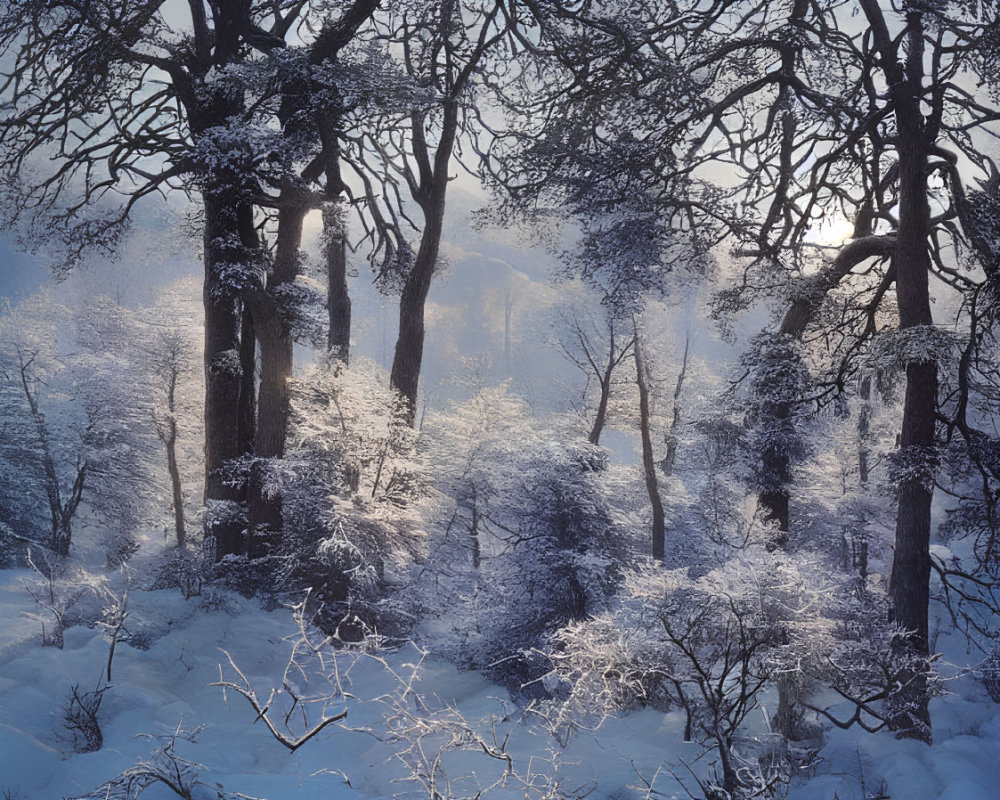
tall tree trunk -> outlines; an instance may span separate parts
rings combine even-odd
[[[246,265],[247,257],[241,242],[236,209],[238,200],[232,187],[212,188],[204,192],[205,222],[204,245],[205,275],[203,297],[205,312],[205,501],[238,501],[241,493],[224,479],[222,467],[240,454],[239,414],[243,372],[240,355],[241,312],[238,291],[231,274],[233,265]],[[229,508],[225,513],[206,513],[206,535],[215,537],[217,558],[242,552],[242,525]]]
[[[347,188],[342,178],[341,165],[342,116],[339,101],[331,105],[319,123],[319,132],[323,148],[328,154],[324,169],[325,185],[322,215],[324,250],[327,268],[328,353],[345,364],[349,363],[352,307],[349,291],[347,268],[348,225],[344,199]],[[379,4],[373,1],[371,9]]]
[[[449,165],[457,131],[459,106],[456,98],[445,100],[441,135],[434,158],[432,171],[420,201],[425,223],[415,261],[404,285],[399,304],[399,329],[391,373],[391,384],[403,397],[407,405],[410,425],[414,423],[425,336],[425,306],[438,256],[443,228]],[[423,119],[415,116],[413,120],[415,135],[423,139]]]
[[[238,408],[238,434],[237,432],[239,454],[250,454],[254,452],[256,433],[256,360],[257,356],[255,323],[253,314],[249,308],[244,305],[242,307],[240,341],[240,363],[241,375]]]
[[[289,383],[293,373],[294,341],[283,306],[283,289],[293,284],[299,273],[299,259],[304,220],[309,208],[301,191],[296,187],[288,187],[282,192],[285,203],[278,213],[277,240],[273,267],[268,277],[267,286],[251,295],[256,322],[256,330],[260,353],[260,380],[258,398],[255,449],[247,485],[248,543],[250,557],[263,557],[278,540],[283,526],[281,494],[268,486],[270,466],[266,460],[284,457],[290,406]]]
[[[351,318],[352,308],[347,279],[347,243],[346,222],[343,211],[339,206],[339,196],[328,201],[328,207],[323,210],[323,223],[327,272],[328,350],[330,354],[348,364],[350,353]]]
[[[407,405],[410,424],[414,423],[425,335],[425,306],[430,287],[433,264],[430,253],[434,250],[434,262],[436,258],[437,245],[429,241],[436,235],[429,223],[425,228],[417,260],[401,294],[399,306],[399,330],[391,373],[391,384],[402,396]],[[428,246],[423,245],[428,240]]]
[[[640,432],[642,451],[642,462],[646,488],[652,509],[651,546],[652,557],[662,561],[665,557],[665,516],[657,478],[650,428],[650,414],[649,393],[643,347],[636,324],[633,351],[636,370],[636,380],[639,392]]]
[[[176,454],[176,438],[177,430],[176,421],[171,420],[169,433],[165,445],[167,454],[168,470],[171,486],[172,505],[174,513],[176,544],[178,548],[184,548],[186,544],[186,531],[184,515],[182,487],[179,469]]]
[[[928,629],[930,562],[929,555],[937,393],[937,364],[932,360],[908,363],[899,457],[906,463],[909,476],[899,484],[894,552],[889,587],[894,620],[913,635],[899,646],[911,656],[925,657],[929,654]],[[901,329],[933,325],[928,286],[929,258],[927,247],[929,215],[922,136],[922,118],[913,96],[908,104],[901,103],[897,110],[899,134],[900,185],[900,219],[897,254],[894,261],[897,271],[897,297]],[[900,694],[889,725],[902,735],[930,741],[931,734],[925,676],[921,666],[905,671],[900,685],[906,687]],[[919,15],[910,14],[918,20],[915,27],[920,30]]]
[[[289,407],[288,382],[292,376],[294,345],[292,333],[282,312],[282,290],[296,281],[299,271],[299,258],[303,226],[308,207],[302,202],[293,202],[279,210],[277,241],[273,268],[261,300],[257,323],[257,333],[261,359],[261,371],[259,391],[255,455],[261,458],[280,458],[284,453]]]
[[[859,394],[860,404],[858,422],[858,458],[859,480],[862,487],[868,487],[870,474],[870,466],[869,462],[871,437],[870,428],[872,409],[871,396],[872,378],[869,374],[861,379]]]
[[[471,520],[469,529],[469,533],[471,538],[471,557],[473,569],[479,571],[481,564],[481,547],[479,525],[480,517],[476,497],[475,490],[473,490],[471,513]]]
[[[929,556],[937,394],[937,365],[929,353],[925,359],[906,364],[906,388],[898,457],[906,464],[906,477],[899,481],[894,553],[889,586],[893,620],[912,635],[897,642],[898,652],[911,660],[894,678],[899,688],[889,703],[889,726],[901,736],[931,741],[927,691],[928,622],[930,563]],[[930,222],[926,170],[928,145],[920,102],[923,91],[923,26],[921,13],[912,9],[906,13],[905,64],[899,61],[900,42],[892,38],[877,0],[862,0],[891,93],[896,121],[899,174],[899,227],[893,265],[896,272],[897,300],[901,330],[933,324],[929,292],[930,259],[928,249]]]

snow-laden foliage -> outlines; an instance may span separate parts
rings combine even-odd
[[[825,585],[820,571],[759,549],[748,550],[698,578],[691,578],[685,568],[666,570],[653,563],[627,573],[621,602],[611,613],[567,627],[556,636],[559,646],[552,655],[553,677],[567,697],[558,707],[558,722],[565,726],[600,723],[601,717],[641,703],[682,707],[686,715],[685,738],[697,740],[713,753],[714,763],[700,778],[704,785],[721,787],[733,797],[760,796],[784,778],[785,765],[771,758],[778,739],[767,727],[749,726],[750,715],[763,703],[765,694],[782,673],[802,669],[804,662],[826,652],[832,624],[821,616]]]
[[[259,581],[250,590],[297,593],[309,587],[316,610],[330,626],[355,617],[368,626],[386,621],[376,607],[404,565],[423,548],[423,508],[432,501],[427,465],[418,447],[418,435],[408,424],[403,402],[389,387],[385,373],[372,362],[358,359],[349,367],[335,359],[312,365],[292,384],[290,437],[284,459],[249,463],[247,480],[260,481],[263,497],[280,498],[283,532],[279,539],[270,535],[266,520],[258,520],[247,558],[235,559],[222,570],[248,569],[248,581]]]
[[[104,525],[109,563],[122,560],[130,554],[130,538],[143,525],[164,525],[178,544],[184,544],[188,529],[198,519],[197,496],[202,470],[201,441],[203,380],[199,363],[202,334],[194,325],[200,288],[194,281],[184,280],[162,289],[151,306],[131,310],[106,297],[91,298],[75,315],[78,353],[74,362],[81,375],[78,383],[89,421],[87,441],[101,457],[93,459],[90,474],[91,494],[87,503]],[[175,492],[181,508],[175,508]]]
[[[927,363],[932,362],[946,364],[956,362],[960,344],[953,333],[933,325],[927,325],[885,331],[876,336],[871,343],[866,355],[865,366],[871,370],[886,370],[902,368],[911,363]]]
[[[790,336],[762,334],[751,343],[743,357],[743,365],[748,373],[736,402],[743,414],[747,432],[744,442],[751,486],[762,494],[780,492],[791,481],[793,465],[808,453],[808,445],[801,432],[801,427],[806,411],[801,404],[810,384],[810,377],[800,354],[798,345]]]
[[[524,401],[502,386],[480,388],[471,399],[429,416],[423,430],[429,457],[437,467],[435,486],[446,499],[435,515],[430,554],[416,579],[428,637],[439,648],[471,665],[488,669],[501,681],[518,688],[541,675],[531,650],[542,645],[557,627],[601,610],[620,579],[621,565],[631,550],[627,512],[631,490],[625,482],[630,475],[609,465],[606,452],[532,417]]]
[[[171,489],[164,443],[170,434],[175,440],[179,475],[183,473],[192,500],[199,470],[200,371],[196,369],[199,335],[189,322],[199,289],[191,283],[166,289],[155,306],[137,311],[125,308],[106,297],[92,297],[74,311],[41,292],[8,309],[0,322],[1,399],[4,409],[4,435],[0,437],[0,466],[17,492],[5,493],[1,515],[16,537],[44,543],[52,549],[69,546],[76,510],[81,504],[101,526],[108,563],[119,564],[134,550],[132,538],[140,526],[160,523],[169,516]],[[48,506],[49,532],[41,533],[39,509]]]
[[[78,377],[75,384],[88,419],[85,441],[100,457],[92,457],[87,476],[88,504],[95,512],[102,525],[105,550],[109,565],[115,566],[126,561],[136,547],[132,538],[141,525],[152,523],[157,501],[162,497],[164,486],[156,481],[159,452],[151,411],[154,404],[153,387],[143,374],[148,363],[146,354],[135,348],[139,323],[134,312],[122,307],[107,297],[96,297],[76,313],[77,351],[73,361]]]
[[[650,562],[626,573],[619,601],[608,611],[566,626],[554,636],[555,648],[549,652],[551,671],[543,680],[554,696],[535,708],[555,735],[565,742],[576,729],[600,727],[607,718],[643,706],[680,709],[685,716],[685,739],[700,742],[711,755],[693,778],[708,792],[725,790],[725,797],[769,797],[788,779],[797,760],[809,752],[786,753],[781,727],[782,698],[791,696],[801,718],[803,706],[846,727],[857,722],[873,730],[884,726],[888,707],[900,693],[893,681],[909,665],[909,654],[894,645],[903,633],[886,623],[884,594],[850,591],[851,578],[835,570],[821,553],[788,554],[753,545],[696,578],[687,568],[667,569]],[[816,706],[812,696],[823,687],[818,681],[831,684],[854,715]]]
[[[0,515],[17,541],[38,543],[64,555],[69,553],[73,522],[88,479],[87,473],[94,453],[85,440],[89,421],[75,384],[83,376],[73,369],[70,310],[55,301],[51,294],[42,290],[13,306],[6,304],[0,316],[0,430],[0,480],[7,489],[0,499]]]

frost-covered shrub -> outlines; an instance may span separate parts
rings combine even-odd
[[[24,543],[18,540],[13,534],[13,530],[7,525],[0,521],[0,569],[18,566],[24,563],[25,555],[25,548]]]
[[[791,468],[808,453],[808,445],[800,430],[802,411],[801,404],[809,383],[809,376],[797,343],[790,336],[760,336],[753,341],[743,359],[743,365],[749,372],[745,395],[740,398],[745,415],[747,430],[745,442],[752,486],[762,494],[781,492],[791,479]]]
[[[803,707],[817,714],[821,721],[831,722],[842,729],[856,725],[869,732],[891,729],[912,732],[922,737],[930,735],[921,708],[914,698],[919,696],[932,697],[941,693],[942,681],[933,668],[935,657],[918,654],[908,643],[910,633],[890,621],[888,600],[881,588],[853,591],[842,585],[837,591],[829,593],[827,607],[824,613],[830,627],[822,658],[813,661],[810,668],[817,681],[833,690],[838,699],[831,707],[819,707],[809,695],[799,700]]]
[[[109,687],[103,686],[91,691],[81,691],[78,685],[73,685],[64,712],[64,726],[71,735],[74,752],[85,753],[100,750],[103,745],[103,734],[97,717],[105,693]]]
[[[152,579],[150,589],[180,589],[185,599],[201,595],[208,567],[200,554],[185,547],[169,547],[151,567]]]
[[[620,601],[612,611],[566,627],[554,636],[549,683],[557,686],[556,699],[539,707],[546,720],[566,731],[574,726],[599,724],[605,716],[640,705],[670,705],[685,710],[685,739],[698,741],[716,756],[715,768],[702,779],[706,787],[716,786],[730,797],[754,796],[770,783],[784,781],[789,768],[783,758],[781,738],[770,726],[751,725],[751,714],[763,706],[776,680],[797,670],[809,669],[830,651],[834,624],[822,614],[827,587],[819,565],[800,564],[782,554],[770,553],[763,546],[747,550],[697,578],[686,569],[667,570],[652,562],[626,574]]]
[[[71,800],[136,800],[146,794],[146,790],[162,787],[164,792],[170,791],[170,795],[183,798],[205,797],[220,800],[255,800],[250,796],[242,793],[225,791],[219,784],[206,782],[201,775],[204,767],[178,751],[184,747],[182,743],[187,742],[189,747],[195,743],[203,728],[197,728],[189,730],[178,727],[173,733],[164,736],[140,735],[144,738],[158,742],[148,757],[141,759],[110,780],[85,794],[76,796]]]
[[[549,670],[540,681],[550,696],[535,703],[532,709],[551,733],[564,747],[578,728],[593,729],[598,727],[611,715],[649,705],[665,711],[675,703],[675,697],[668,683],[668,673],[663,667],[659,647],[650,647],[648,638],[629,628],[622,627],[620,616],[610,612],[603,612],[585,620],[572,622],[554,633],[546,653]]]
[[[37,611],[25,615],[41,624],[41,643],[45,646],[52,646],[62,649],[64,631],[72,626],[82,624],[92,628],[102,616],[105,606],[111,595],[107,578],[87,571],[45,551],[35,552],[29,549],[27,557],[29,566],[36,572],[37,580],[24,581],[26,591],[36,603]]]
[[[684,472],[683,487],[690,493],[667,498],[672,507],[671,528],[667,535],[668,563],[705,570],[715,563],[712,553],[720,547],[727,551],[742,548],[760,533],[760,525],[747,501],[748,496],[743,455],[746,450],[744,427],[722,416],[709,416],[692,425],[693,435],[681,457],[681,468]]]
[[[471,666],[488,669],[493,678],[517,689],[538,679],[548,668],[536,651],[558,627],[602,610],[618,582],[628,542],[623,516],[612,499],[629,495],[620,471],[610,469],[605,451],[531,418],[525,403],[502,387],[480,389],[471,399],[427,420],[424,429],[431,460],[437,470],[437,486],[444,498],[433,522],[432,552],[414,591],[429,618],[427,633],[436,646]]]
[[[0,415],[5,420],[0,441],[0,481],[11,489],[0,501],[0,518],[23,538],[65,555],[70,552],[73,524],[82,508],[100,525],[107,564],[116,568],[135,552],[135,531],[160,519],[171,497],[164,437],[169,426],[180,472],[190,485],[192,473],[201,473],[197,430],[201,413],[190,397],[198,393],[196,333],[184,320],[190,318],[191,305],[162,299],[156,307],[139,311],[125,308],[105,297],[91,297],[75,311],[58,304],[48,292],[38,292],[15,306],[0,307]],[[200,297],[200,287],[189,283],[163,293],[179,292],[189,299]]]
[[[102,537],[102,543],[105,554],[106,565],[110,568],[117,568],[122,566],[139,550],[139,544],[130,530],[118,530],[113,529],[105,531]]]
[[[335,628],[348,616],[359,619],[361,627],[384,623],[380,609],[386,586],[422,547],[421,509],[428,501],[427,468],[418,445],[418,434],[409,426],[405,407],[398,395],[388,388],[388,376],[372,362],[359,359],[349,367],[334,359],[311,367],[291,387],[291,421],[285,458],[251,465],[251,474],[265,496],[280,502],[282,530],[280,537],[269,537],[266,526],[249,547],[251,558],[225,567],[238,580],[297,598],[306,588],[325,628]]]
[[[55,301],[49,292],[41,291],[12,306],[5,301],[0,307],[0,415],[4,419],[0,441],[0,481],[5,487],[0,507],[4,520],[26,539],[66,556],[70,551],[73,525],[87,482],[87,475],[93,454],[83,442],[89,420],[73,386],[80,374],[73,369],[74,359],[64,357],[71,344],[68,332],[69,310]]]
[[[210,566],[208,573],[209,579],[214,583],[248,598],[257,596],[266,597],[273,593],[274,575],[277,568],[277,558],[269,556],[253,558],[245,554],[238,555],[229,554]]]
[[[990,697],[995,703],[1000,703],[1000,645],[994,645],[990,654],[980,666],[977,672],[979,678]]]
[[[519,504],[505,524],[507,549],[497,553],[483,566],[480,586],[490,599],[489,610],[480,623],[480,664],[488,667],[490,674],[509,685],[523,685],[539,676],[545,669],[525,653],[544,644],[551,633],[564,624],[602,610],[619,581],[625,534],[616,529],[600,483],[606,466],[589,445],[567,446],[549,441],[526,467],[520,493],[510,498]]]

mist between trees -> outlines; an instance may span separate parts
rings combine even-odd
[[[1000,458],[997,314],[1000,308],[1000,175],[994,159],[1000,126],[1000,14],[992,4],[968,2],[660,2],[192,0],[187,3],[26,0],[0,10],[0,223],[21,246],[51,261],[54,277],[85,285],[82,263],[113,259],[167,197],[190,217],[175,235],[201,239],[204,282],[179,281],[139,307],[91,294],[43,290],[5,309],[0,317],[0,540],[7,565],[31,560],[49,587],[36,600],[66,628],[60,590],[84,555],[78,531],[95,530],[107,568],[141,559],[144,580],[195,595],[213,583],[280,603],[309,594],[312,624],[345,646],[378,635],[413,640],[512,689],[559,732],[621,709],[684,709],[685,735],[713,754],[686,785],[702,798],[776,796],[816,754],[830,725],[933,741],[932,701],[956,668],[939,668],[938,637],[958,634],[996,670]],[[372,329],[355,315],[360,271],[399,317],[390,359],[369,359]],[[476,260],[488,275],[487,241],[544,261],[544,276],[507,269],[482,292],[464,274]],[[425,349],[451,325],[455,348],[432,355],[455,377],[444,398],[427,391]],[[457,176],[483,184],[482,203],[455,234]],[[479,314],[493,360],[468,361],[460,333]],[[560,374],[555,403],[540,403],[525,375]],[[151,559],[148,530],[166,525],[168,546]],[[767,737],[750,733],[750,715],[767,707]],[[432,293],[452,279],[448,303]]]

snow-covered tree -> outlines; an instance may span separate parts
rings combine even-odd
[[[245,556],[223,561],[222,571],[257,581],[244,589],[277,593],[310,591],[314,609],[329,628],[340,628],[343,636],[359,634],[354,624],[375,625],[386,619],[377,604],[385,597],[387,585],[399,580],[405,565],[423,549],[422,508],[432,500],[427,464],[418,448],[418,434],[410,427],[403,402],[389,386],[385,373],[371,361],[356,358],[349,366],[336,354],[308,367],[291,385],[292,414],[289,444],[283,459],[251,460],[234,479],[261,482],[254,492],[269,501],[258,509],[251,504],[250,517],[255,526],[246,535]],[[275,505],[274,498],[280,498],[281,535],[277,537],[269,515]]]
[[[39,543],[62,557],[70,553],[74,521],[88,483],[92,454],[87,442],[89,420],[78,396],[77,377],[69,365],[71,357],[70,310],[57,302],[49,292],[41,291],[12,306],[7,302],[0,316],[0,399],[4,430],[0,439],[0,467],[7,490],[0,502],[6,534],[26,543]],[[41,527],[39,509],[47,509],[48,527]]]
[[[430,552],[418,578],[417,589],[426,613],[436,620],[426,622],[434,643],[470,664],[488,668],[506,684],[518,687],[539,677],[538,654],[532,654],[558,626],[600,611],[618,583],[621,568],[635,544],[630,540],[629,515],[637,504],[628,482],[635,479],[631,471],[611,467],[606,452],[578,438],[567,426],[534,418],[525,402],[503,384],[497,387],[479,386],[470,399],[428,416],[422,431],[430,461],[435,465],[435,485],[446,500],[438,509],[431,533]],[[461,608],[455,609],[454,598],[461,598]],[[438,625],[452,626],[443,632]]]

